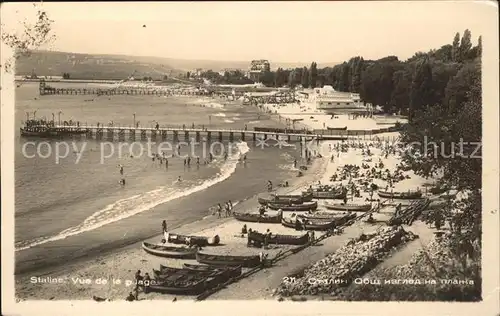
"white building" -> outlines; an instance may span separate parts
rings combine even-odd
[[[315,100],[316,108],[330,114],[341,112],[364,112],[369,110],[362,102],[358,93],[342,92],[336,91],[332,86],[326,85],[322,88],[315,88],[314,91],[313,97]]]

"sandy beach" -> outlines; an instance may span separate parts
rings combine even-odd
[[[84,297],[90,299],[95,296],[109,300],[122,300],[133,290],[134,274],[138,269],[153,276],[152,269],[159,269],[159,264],[181,268],[184,263],[197,263],[193,260],[167,259],[153,256],[144,252],[141,248],[141,243],[136,243],[112,254],[89,261],[83,261],[76,264],[69,264],[58,271],[43,275],[29,275],[16,280],[16,296],[20,299],[80,299]],[[319,244],[315,245],[276,263],[272,268],[264,270],[228,286],[210,297],[210,299],[231,299],[272,298],[273,291],[288,274],[315,262],[332,253],[350,239],[362,233],[376,230],[380,226],[359,221],[344,230],[342,234],[327,238]],[[287,188],[279,188],[276,193],[297,194],[312,185],[333,183],[347,185],[347,180],[333,182],[330,177],[347,164],[356,165],[367,164],[371,167],[381,161],[388,170],[394,171],[399,161],[395,156],[384,156],[381,150],[374,148],[370,159],[366,159],[358,148],[354,148],[355,140],[346,152],[335,151],[334,147],[339,143],[334,141],[325,141],[309,147],[317,156],[302,177],[292,178]],[[242,238],[239,233],[244,223],[237,221],[233,218],[218,218],[214,215],[173,230],[172,233],[211,237],[218,235],[223,245],[206,249],[207,253],[239,255],[257,254],[262,250],[246,247],[246,238]],[[320,128],[321,123],[327,121],[327,115],[317,114],[315,120],[309,113],[302,114],[303,106],[289,105],[280,107],[277,111],[281,117],[301,118],[300,123],[310,128]],[[264,233],[268,228],[273,233],[292,235],[304,234],[278,224],[247,223],[248,227]],[[394,191],[406,191],[422,187],[425,181],[410,172],[407,179],[395,184]],[[189,104],[215,108],[224,108],[223,101],[207,98],[189,98]],[[235,206],[234,213],[257,212],[258,200],[254,197]],[[394,205],[390,205],[374,215],[375,223],[388,220],[394,211]],[[284,245],[276,245],[264,250],[270,258],[293,247]],[[176,296],[153,293],[145,294],[140,293],[139,299],[172,299]],[[367,192],[362,192],[360,197],[353,197],[348,203],[363,203],[368,196]],[[407,250],[397,261],[404,262],[413,253]],[[159,244],[163,235],[159,235],[146,241]],[[424,225],[419,234],[433,235]],[[397,133],[386,133],[385,138],[397,139]],[[273,105],[264,105],[263,112],[272,112]],[[373,182],[383,188],[386,183],[378,178]],[[377,125],[374,119],[358,119],[361,125],[366,120],[371,120],[372,127]],[[323,201],[319,201],[319,211],[325,211]],[[373,141],[359,139],[356,143],[370,143]],[[176,299],[194,299],[188,296]],[[157,225],[160,231],[160,219]],[[322,232],[315,235],[320,237]],[[426,241],[430,238],[422,238]],[[340,122],[346,118],[342,117]]]

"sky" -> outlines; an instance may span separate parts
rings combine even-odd
[[[366,59],[375,59],[394,54],[403,60],[410,57],[417,51],[425,51],[451,43],[456,32],[462,33],[466,29],[471,30],[473,44],[477,43],[478,36],[491,32],[491,24],[484,21],[497,19],[497,5],[492,1],[464,1],[448,1],[378,2],[374,1],[352,2],[192,2],[185,3],[175,2],[125,2],[77,3],[65,2],[43,3],[42,7],[53,21],[53,33],[56,38],[47,49],[78,53],[113,54],[189,59],[242,61],[256,59],[265,59],[283,62],[336,62],[346,60],[353,56],[362,56]],[[32,22],[35,11],[32,3],[9,3],[2,5],[2,22],[9,27],[21,25],[17,21],[26,18]]]

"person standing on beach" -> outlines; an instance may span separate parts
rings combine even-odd
[[[165,156],[164,160],[165,158],[165,164],[167,170],[168,168],[168,160]]]
[[[221,218],[222,208],[221,204],[219,202],[217,208],[218,218]]]
[[[143,278],[139,269],[135,274],[135,282],[136,280],[135,289],[135,300],[138,300],[138,297],[139,287],[143,280]]]
[[[166,220],[163,220],[162,223],[162,230],[163,234],[165,232],[167,232],[167,225]]]
[[[121,165],[118,165],[119,169],[121,175],[123,175],[124,171],[123,165],[119,164]]]

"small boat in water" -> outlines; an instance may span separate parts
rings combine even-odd
[[[194,248],[182,247],[173,247],[155,244],[152,244],[147,242],[143,242],[142,247],[147,253],[152,254],[157,256],[173,258],[194,259],[196,255],[198,249],[193,247]]]
[[[390,192],[379,190],[378,195],[383,198],[404,199],[419,199],[423,196],[421,191],[417,191],[397,192]]]
[[[275,215],[266,215],[268,214],[261,215],[257,213],[234,213],[234,216],[237,220],[246,222],[267,223],[280,223],[281,221],[282,213],[280,212]]]
[[[371,210],[371,204],[333,204],[325,203],[325,208],[332,210],[339,211],[349,211],[362,212],[366,212]]]
[[[317,209],[317,205],[318,206],[316,201],[312,201],[314,202],[307,202],[302,204],[292,205],[271,204],[267,204],[269,208],[274,210],[289,211],[311,211]]]
[[[221,255],[213,254],[209,254],[198,252],[196,255],[196,259],[198,262],[210,265],[223,266],[238,266],[245,267],[249,268],[257,266],[260,264],[260,257],[257,255],[239,256]]]

